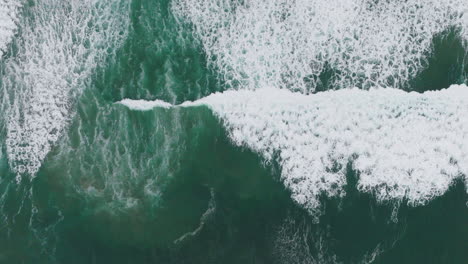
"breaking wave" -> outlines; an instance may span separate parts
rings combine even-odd
[[[316,216],[320,210],[320,195],[324,194],[329,197],[344,197],[346,183],[346,171],[349,164],[359,173],[358,188],[361,192],[371,193],[380,201],[406,201],[411,205],[422,205],[446,192],[457,178],[463,179],[468,173],[468,118],[465,114],[468,110],[468,87],[464,85],[455,85],[447,89],[422,93],[408,93],[398,89],[372,89],[368,91],[357,89],[346,89],[308,95],[277,89],[266,89],[234,91],[213,94],[194,102],[182,103],[181,107],[206,105],[222,120],[234,144],[247,147],[257,152],[267,161],[277,161],[281,166],[281,178],[295,201]],[[141,111],[143,107],[135,107],[136,102],[125,100],[120,103]]]
[[[466,110],[468,87],[455,85],[441,92],[407,93],[401,90],[413,90],[412,82],[428,65],[433,49],[434,39],[448,33],[456,35],[464,48],[468,42],[468,10],[464,0],[395,1],[343,0],[324,1],[248,0],[244,1],[194,0],[176,0],[171,7],[181,22],[192,26],[206,53],[209,66],[216,72],[228,91],[201,99],[194,104],[206,104],[224,123],[233,142],[256,151],[268,161],[277,160],[282,168],[282,179],[295,201],[313,213],[320,210],[319,196],[325,194],[329,197],[343,197],[346,183],[345,171],[349,163],[359,174],[358,188],[364,192],[373,193],[379,201],[406,199],[410,205],[423,204],[445,192],[455,180],[468,172]],[[338,92],[326,92],[311,96],[307,94],[325,90],[344,89]]]

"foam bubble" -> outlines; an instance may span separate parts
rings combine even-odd
[[[72,106],[75,99],[87,84],[88,79],[98,63],[104,61],[125,38],[128,22],[129,1],[109,0],[84,0],[77,1],[41,0],[29,9],[30,14],[20,19],[21,33],[17,40],[18,54],[5,62],[5,73],[3,77],[3,106],[7,116],[7,134],[6,145],[10,166],[17,175],[28,174],[34,176],[38,170],[43,160],[72,116]]]
[[[358,187],[360,191],[374,194],[379,201],[407,200],[410,205],[421,205],[444,193],[456,179],[468,175],[468,87],[464,85],[453,85],[448,89],[421,94],[413,92],[409,93],[396,89],[372,89],[368,91],[356,89],[348,89],[305,95],[282,89],[266,89],[234,91],[213,94],[197,101],[184,103],[183,107],[206,105],[223,121],[235,145],[247,147],[257,152],[268,161],[277,160],[281,166],[281,178],[296,202],[316,215],[320,209],[319,196],[323,194],[329,197],[342,197],[346,194],[343,187],[347,184],[345,174],[349,163],[359,174]]]
[[[14,0],[0,0],[0,57],[2,57],[8,44],[9,44],[13,37],[16,29],[16,25],[18,18],[19,7],[21,6],[20,1]]]
[[[191,23],[203,45],[211,66],[217,71],[229,88],[247,88],[276,87],[305,92],[313,92],[320,86],[335,89],[353,87],[368,88],[378,86],[401,88],[409,88],[407,84],[413,78],[427,65],[426,61],[431,52],[432,37],[447,30],[458,28],[463,29],[461,34],[468,41],[466,0],[418,0],[396,1],[342,0],[256,0],[236,1],[202,0],[177,0],[173,5],[173,10],[181,20]],[[329,74],[330,82],[327,86],[323,82],[323,76]]]

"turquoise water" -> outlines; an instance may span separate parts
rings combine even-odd
[[[58,0],[24,1],[20,9],[18,27],[13,40],[0,61],[1,117],[0,123],[0,263],[467,263],[468,221],[466,178],[455,179],[448,191],[420,206],[408,205],[405,200],[376,201],[374,195],[356,190],[360,174],[349,166],[346,171],[346,195],[338,199],[321,194],[321,215],[312,215],[291,198],[291,192],[282,182],[281,161],[265,161],[257,151],[235,144],[222,120],[207,106],[184,108],[157,108],[147,111],[135,111],[115,102],[126,98],[152,100],[158,99],[174,104],[200,99],[216,92],[239,88],[245,81],[231,79],[213,60],[193,26],[174,13],[172,2],[164,0],[102,1],[103,8],[89,14],[102,18],[85,23],[90,31],[105,34],[104,42],[97,37],[95,46],[89,33],[70,37],[72,44],[83,38],[83,45],[72,45],[62,62],[55,53],[66,42],[65,31],[57,33],[57,44],[31,51],[28,45],[55,42],[40,34],[37,42],[30,41],[29,26],[44,17],[47,26],[47,14],[37,14],[35,7]],[[51,79],[42,72],[45,91],[55,90],[55,80],[62,78],[69,89],[58,100],[65,98],[63,125],[56,127],[62,133],[53,141],[36,174],[23,174],[20,183],[16,181],[18,164],[28,166],[27,159],[11,162],[7,140],[12,130],[9,126],[14,107],[37,103],[13,98],[42,97],[44,91],[29,92],[28,86],[41,86],[41,82],[22,82],[33,74],[33,65],[53,72]],[[433,36],[421,70],[397,88],[420,92],[443,89],[453,84],[467,84],[468,62],[461,28],[451,27]],[[330,64],[321,72],[315,92],[337,89],[335,80],[345,71]],[[18,123],[25,125],[29,109],[19,107]],[[23,60],[35,53],[46,54],[51,49],[52,55]],[[113,10],[116,22],[101,14]],[[100,1],[91,1],[83,10],[97,6]],[[64,4],[52,8],[70,10],[74,8]],[[40,62],[57,56],[56,64]],[[83,56],[73,51],[84,46]],[[358,80],[357,87],[366,89],[365,84]],[[46,30],[63,30],[56,25]],[[47,115],[48,108],[41,109],[41,115]],[[123,28],[108,31],[121,23]],[[93,49],[104,51],[93,55]],[[25,140],[33,140],[34,134]]]

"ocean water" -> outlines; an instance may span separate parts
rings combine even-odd
[[[468,257],[468,5],[466,0],[389,1],[385,0],[121,0],[0,0],[0,263],[390,263],[467,263]]]

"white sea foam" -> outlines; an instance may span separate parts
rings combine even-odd
[[[21,28],[21,35],[17,37],[18,47],[18,55],[7,60],[3,80],[3,100],[2,105],[7,121],[7,135],[6,144],[10,167],[19,177],[23,174],[35,175],[45,157],[60,135],[73,113],[72,106],[73,102],[87,84],[88,79],[99,62],[112,55],[112,51],[124,40],[128,26],[129,1],[111,0],[74,0],[70,1],[52,0],[40,0],[30,7],[29,15],[21,18],[18,24]]]
[[[359,173],[358,187],[360,191],[374,194],[379,201],[400,200],[406,199],[410,205],[423,204],[444,193],[458,177],[466,177],[468,170],[468,97],[468,87],[464,85],[453,85],[448,89],[421,94],[413,92],[409,93],[396,89],[372,89],[368,91],[357,89],[346,89],[305,95],[282,89],[266,89],[234,91],[213,94],[197,101],[183,103],[183,107],[206,105],[223,121],[235,145],[247,147],[257,152],[268,161],[277,160],[282,168],[282,180],[296,202],[315,214],[320,208],[319,197],[322,193],[329,197],[343,197],[346,183],[345,173],[348,163]]]
[[[14,35],[16,29],[18,17],[19,8],[21,5],[20,1],[16,0],[0,0],[0,58],[2,57],[8,44],[10,43]]]
[[[159,100],[152,101],[142,100],[137,100],[125,99],[120,101],[117,103],[124,105],[129,108],[133,110],[145,111],[150,110],[156,107],[165,108],[169,108],[173,106],[169,103]]]
[[[181,20],[193,24],[196,34],[202,43],[210,64],[231,88],[244,88],[255,89],[263,87],[273,87],[286,88],[297,91],[312,92],[321,84],[321,76],[328,68],[332,77],[329,86],[335,89],[353,87],[367,88],[379,86],[399,88],[407,87],[407,82],[416,76],[426,65],[434,36],[446,30],[457,28],[461,29],[461,36],[468,40],[468,13],[466,0],[410,0],[406,1],[336,0],[203,0],[176,0],[173,6],[173,10]]]

